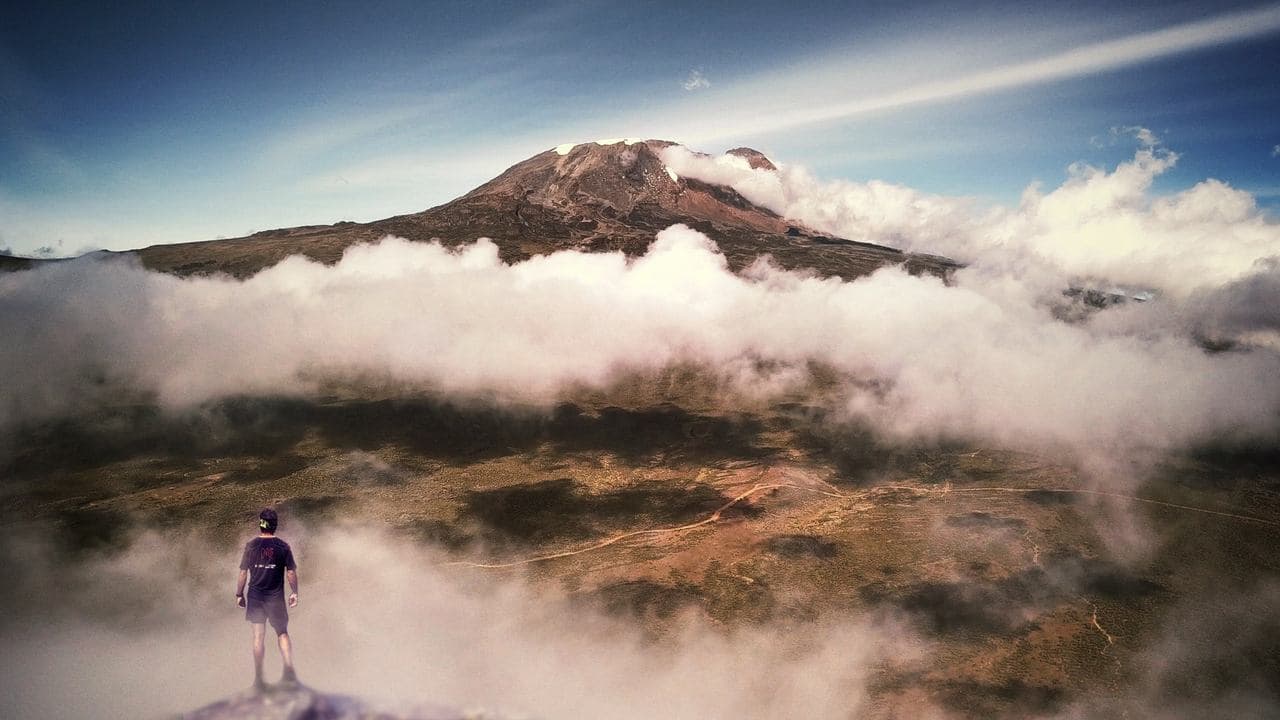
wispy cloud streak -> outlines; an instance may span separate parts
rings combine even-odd
[[[1081,46],[1046,56],[936,81],[913,84],[889,92],[841,97],[837,89],[834,102],[791,109],[785,112],[761,114],[757,108],[738,117],[738,122],[726,121],[722,114],[714,126],[698,129],[689,140],[705,141],[734,136],[754,135],[917,105],[955,100],[988,93],[1102,73],[1141,63],[1263,36],[1280,31],[1280,5],[1271,5],[1259,9],[1228,14]]]

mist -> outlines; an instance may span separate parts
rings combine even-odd
[[[728,717],[762,720],[783,717],[834,719],[911,716],[940,719],[967,715],[946,703],[945,641],[967,622],[981,622],[998,634],[1031,623],[1043,613],[1130,577],[1108,562],[1052,555],[996,584],[929,584],[908,604],[872,602],[860,612],[724,627],[691,607],[655,632],[625,613],[608,610],[600,595],[541,580],[535,569],[493,571],[458,564],[458,557],[353,513],[344,522],[300,523],[285,515],[281,530],[298,557],[302,602],[291,612],[290,632],[301,682],[331,693],[351,693],[383,711],[446,717],[650,719]],[[238,557],[249,528],[180,526],[163,529],[139,520],[112,547],[70,549],[56,529],[34,523],[8,526],[0,536],[0,553],[11,580],[0,592],[0,673],[5,679],[0,712],[6,718],[86,717],[107,718],[170,717],[238,692],[251,681],[250,630],[232,596]],[[1275,673],[1275,580],[1208,586],[1174,603],[1129,662],[1134,678],[1122,691],[1097,686],[1070,704],[1028,714],[1061,720],[1103,717],[1196,718],[1229,709],[1234,718],[1269,718],[1280,699]],[[927,678],[935,693],[894,694],[895,678]],[[269,633],[266,671],[270,681],[281,671]],[[939,540],[955,531],[933,528]],[[1096,661],[1110,662],[1105,648]]]
[[[881,665],[907,666],[928,646],[894,619],[872,615],[807,625],[748,627],[729,633],[691,614],[663,638],[647,637],[633,620],[607,615],[594,601],[512,574],[491,575],[475,569],[449,566],[444,554],[386,530],[348,525],[318,529],[281,527],[298,556],[302,603],[292,611],[290,629],[302,682],[332,692],[351,692],[389,709],[428,705],[490,713],[499,717],[564,718],[846,718],[867,704],[866,684]],[[6,564],[22,583],[4,589],[0,674],[6,678],[0,713],[9,718],[173,716],[247,687],[252,676],[249,629],[232,596],[239,551],[189,531],[136,530],[126,545],[104,554],[68,558],[48,533],[30,534],[9,529],[0,543]],[[280,672],[276,648],[268,647],[268,676]]]

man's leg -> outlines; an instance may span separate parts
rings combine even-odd
[[[283,665],[282,682],[297,682],[296,674],[294,669],[291,640],[288,634],[288,615],[283,596],[280,596],[277,602],[273,602],[267,606],[269,620],[273,629],[277,633],[278,645]]]
[[[253,652],[255,671],[255,677],[254,684],[256,688],[261,688],[265,686],[263,678],[263,666],[265,651],[265,635],[266,627],[264,623],[252,623],[253,633]]]
[[[294,669],[292,653],[291,641],[287,632],[282,632],[278,634],[278,644],[283,664],[283,680],[288,681],[296,681],[296,674]]]

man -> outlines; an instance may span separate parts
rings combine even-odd
[[[287,632],[288,614],[283,590],[284,580],[288,580],[291,592],[288,598],[288,607],[296,607],[298,602],[298,581],[295,562],[290,546],[284,541],[274,536],[279,522],[277,513],[268,507],[259,514],[259,535],[247,543],[241,560],[236,593],[237,606],[246,608],[246,619],[253,627],[253,652],[255,667],[254,688],[260,691],[266,688],[263,679],[263,663],[265,651],[265,624],[268,620],[277,634],[279,649],[284,666],[282,682],[295,683],[297,679],[293,664],[291,642]]]

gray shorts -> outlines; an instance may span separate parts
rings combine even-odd
[[[258,624],[269,622],[277,634],[283,634],[287,632],[288,622],[288,614],[284,595],[282,594],[262,599],[246,597],[246,620],[251,623]]]

